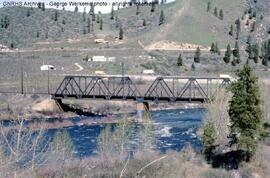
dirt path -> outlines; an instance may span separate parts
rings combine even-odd
[[[76,63],[73,64],[79,68],[75,71],[82,71],[84,69],[80,64]]]

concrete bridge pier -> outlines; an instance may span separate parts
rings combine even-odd
[[[140,123],[141,122],[144,120],[150,119],[149,104],[148,102],[137,102],[137,119]]]

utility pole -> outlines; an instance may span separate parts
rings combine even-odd
[[[122,74],[122,78],[124,75],[124,62],[121,62],[121,66]]]
[[[48,94],[50,94],[50,80],[49,73],[50,69],[49,66],[47,72],[48,82],[47,80],[48,83],[47,84],[48,90]]]
[[[19,55],[20,57],[20,61],[21,75],[21,94],[24,94],[24,86],[23,81],[24,83],[23,69],[23,60],[22,62],[23,58],[22,60],[21,55]]]

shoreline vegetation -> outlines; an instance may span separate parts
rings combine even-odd
[[[196,152],[189,144],[179,152],[173,151],[169,151],[163,154],[153,150],[153,146],[155,139],[151,133],[153,126],[150,115],[147,111],[144,116],[145,120],[140,128],[138,144],[131,155],[129,149],[134,146],[130,141],[133,121],[124,117],[118,120],[114,129],[108,124],[98,137],[97,146],[97,155],[92,157],[78,158],[74,155],[74,145],[68,132],[64,128],[58,131],[50,143],[44,136],[44,132],[46,128],[53,127],[57,128],[61,127],[70,126],[71,122],[63,120],[62,122],[58,121],[49,124],[44,128],[44,123],[35,125],[30,129],[24,129],[23,113],[20,108],[12,108],[16,112],[20,111],[22,115],[17,115],[16,120],[18,126],[7,129],[1,122],[0,129],[0,177],[71,177],[153,177],[188,177],[193,178],[201,177],[205,178],[220,177],[232,178],[241,177],[254,177],[263,178],[269,176],[270,142],[269,137],[256,141],[256,150],[248,160],[242,158],[242,151],[237,149],[237,147],[230,148],[229,144],[230,120],[229,109],[232,96],[230,92],[223,90],[216,97],[212,103],[205,105],[207,112],[204,123],[210,120],[214,123],[208,128],[214,128],[207,134],[204,128],[207,124],[197,133],[202,140],[205,147],[205,134],[211,139],[208,141],[210,148],[209,152]],[[264,102],[261,103],[262,108],[269,108],[269,102],[268,97],[269,84],[260,84],[260,89],[263,91],[261,97]],[[109,106],[104,106],[108,111],[112,110],[121,111],[121,107],[115,103]],[[264,122],[269,124],[270,119],[268,110],[266,109],[263,114],[264,118]],[[126,103],[124,103],[124,111],[135,110],[133,103],[128,108]],[[173,109],[164,103],[161,107],[152,107],[156,109]],[[87,120],[81,124],[98,124],[96,120],[91,121]],[[105,117],[104,122],[111,123],[115,121],[109,117]],[[96,105],[96,111],[104,111]],[[28,100],[33,98],[27,96],[23,98]],[[44,98],[38,98],[40,104]],[[19,96],[15,96],[17,103]],[[213,134],[213,139],[211,132],[215,130]],[[207,158],[207,154],[212,155]],[[88,103],[84,105],[91,105]]]

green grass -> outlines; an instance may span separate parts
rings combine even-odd
[[[156,6],[155,12],[150,12],[151,6],[140,6],[140,15],[136,15],[136,7],[134,6],[115,11],[115,16],[118,16],[119,20],[124,30],[124,44],[113,46],[117,48],[126,47],[138,47],[137,40],[141,40],[145,44],[149,44],[156,41],[166,40],[197,44],[208,46],[213,42],[218,42],[222,48],[228,43],[232,43],[232,39],[229,37],[228,32],[230,25],[234,23],[235,19],[243,14],[244,8],[242,0],[212,0],[212,12],[207,13],[206,8],[208,0],[178,0],[170,4]],[[56,10],[52,9],[41,10],[36,8],[30,10],[31,14],[30,17],[25,16],[30,8],[22,7],[10,7],[8,8],[0,8],[0,19],[7,15],[11,20],[11,26],[7,29],[0,29],[1,38],[0,43],[8,46],[12,43],[17,47],[27,47],[46,48],[50,47],[65,48],[91,48],[100,47],[92,42],[94,38],[90,38],[91,34],[83,35],[83,30],[87,23],[83,21],[82,14],[68,11],[58,11],[58,20],[54,21],[53,17]],[[116,26],[115,20],[110,20],[110,14],[102,14],[103,24],[103,31],[99,30],[99,25],[94,21],[94,30],[93,35],[103,33],[110,37],[109,41],[113,41],[113,37],[118,37],[119,30]],[[89,41],[84,41],[76,43],[68,43],[64,42],[56,44],[41,45],[37,46],[33,43],[40,41],[59,41],[67,39],[84,39],[89,37]],[[220,20],[213,15],[213,9],[215,6],[219,9],[223,8],[224,14],[224,20]],[[166,23],[160,26],[158,24],[161,10],[163,10],[166,18]],[[184,6],[185,9],[181,15],[175,16]],[[146,27],[142,27],[142,19],[146,19]],[[64,18],[67,24],[61,23]],[[92,18],[87,13],[87,18]],[[46,33],[48,33],[48,39],[46,39]],[[39,32],[39,36],[37,39],[37,32]]]

